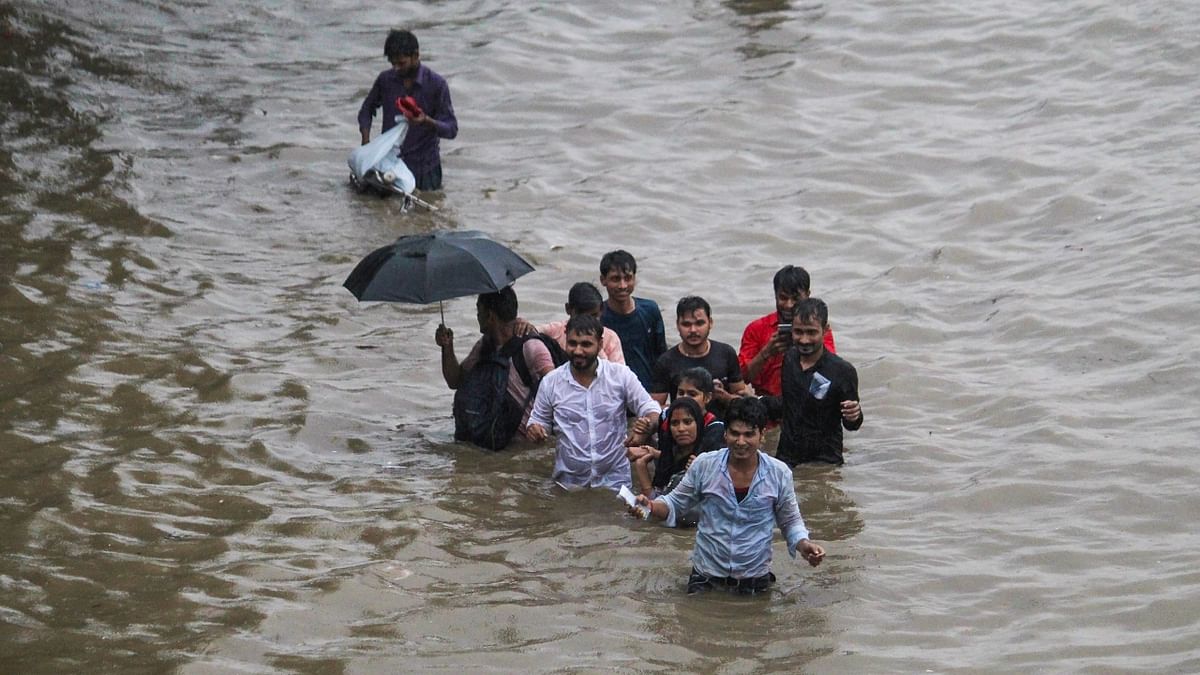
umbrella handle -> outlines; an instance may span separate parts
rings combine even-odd
[[[441,300],[439,300],[439,311],[441,319],[441,325],[445,325],[443,305]]]

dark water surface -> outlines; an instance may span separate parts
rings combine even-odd
[[[1200,671],[1199,419],[1197,182],[1193,166],[1200,153],[1200,17],[1190,2],[815,4],[764,0],[675,3],[298,3],[0,2],[0,672],[377,673],[442,670],[711,672]],[[621,246],[639,257],[639,292],[670,310],[678,296],[700,292],[714,305],[715,338],[736,344],[745,323],[771,309],[770,275],[785,262],[806,265],[832,311],[840,353],[858,366],[867,424],[849,439],[845,468],[801,467],[796,481],[807,523],[830,554],[820,569],[793,564],[776,542],[777,588],[767,600],[682,595],[691,535],[630,522],[607,493],[556,494],[550,447],[490,455],[455,443],[433,337],[437,307],[359,305],[339,284],[362,254],[403,234],[445,228],[482,229],[517,249],[539,268],[517,284],[522,314],[538,322],[557,318],[571,282],[596,279],[599,256]],[[387,26],[414,27],[426,62],[449,79],[463,132],[443,147],[447,183],[435,215],[353,193],[344,182],[358,104],[378,70]],[[472,299],[447,302],[447,321],[461,337],[473,334]]]

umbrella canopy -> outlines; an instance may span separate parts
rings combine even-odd
[[[478,231],[441,231],[430,234],[403,236],[391,245],[375,250],[360,261],[343,284],[359,301],[383,301],[427,303],[499,290],[511,284],[519,277],[534,270],[530,264],[511,250]]]

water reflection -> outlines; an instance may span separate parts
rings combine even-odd
[[[807,27],[823,18],[826,10],[823,4],[796,4],[790,0],[726,0],[721,4],[738,16],[733,24],[747,32],[751,39],[736,49],[746,60],[755,60],[781,55],[791,55],[796,53],[798,46],[812,38]],[[794,31],[802,31],[798,36]]]

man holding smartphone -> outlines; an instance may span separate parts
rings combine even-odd
[[[773,281],[776,307],[775,311],[751,322],[744,331],[738,356],[740,367],[745,381],[750,384],[758,395],[778,396],[782,395],[781,372],[784,352],[792,345],[791,328],[793,310],[797,302],[810,298],[810,276],[804,268],[787,264],[775,274]],[[831,353],[836,353],[832,328],[824,332],[824,349]]]

